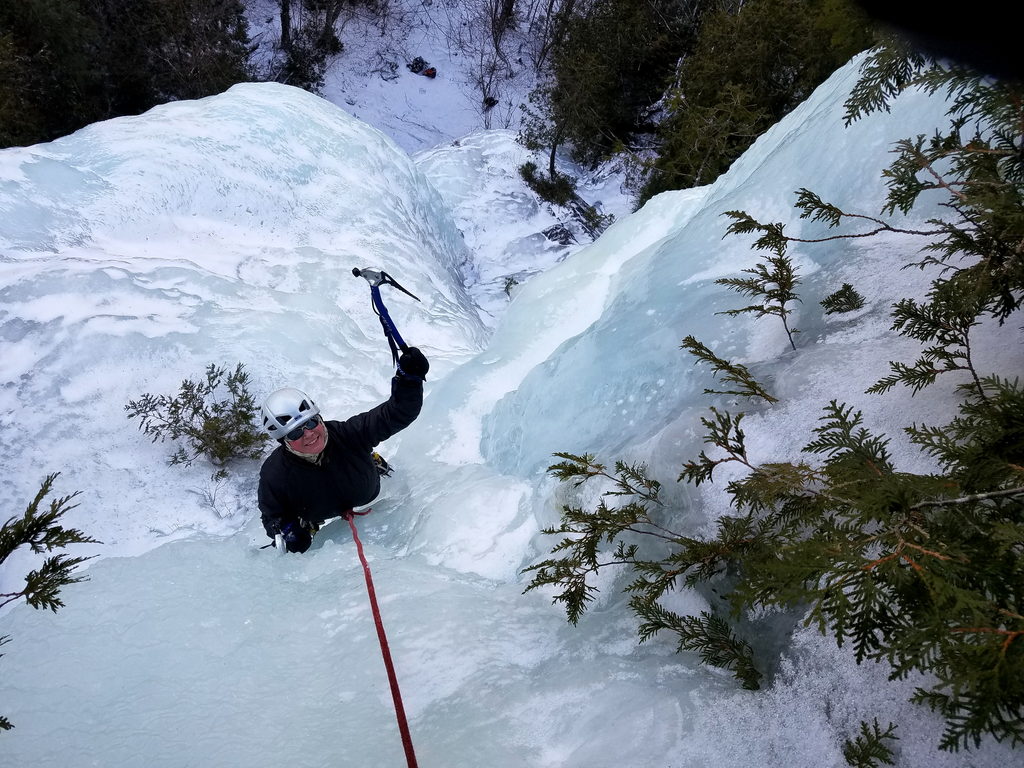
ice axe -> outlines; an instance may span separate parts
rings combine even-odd
[[[383,270],[353,268],[352,274],[357,277],[363,277],[370,285],[372,306],[380,321],[391,350],[393,361],[397,367],[399,350],[405,351],[408,347],[393,322],[385,306],[380,293],[380,286],[389,285],[401,291],[416,300],[421,302],[419,298],[402,286]]]

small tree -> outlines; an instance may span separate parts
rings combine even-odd
[[[0,528],[0,567],[19,547],[27,546],[36,554],[50,553],[73,544],[100,543],[76,529],[65,528],[59,524],[63,516],[78,505],[70,503],[79,495],[77,491],[69,495],[50,500],[49,508],[40,510],[40,505],[49,494],[59,473],[53,473],[45,478],[37,494],[20,517],[11,517]],[[48,556],[41,566],[25,575],[25,586],[16,592],[0,593],[0,607],[21,599],[33,608],[40,609],[47,608],[55,612],[64,604],[59,594],[62,587],[85,580],[86,577],[74,575],[75,570],[90,557],[70,557],[62,553]],[[0,730],[7,730],[13,727],[9,720],[0,715]],[[0,646],[10,642],[10,636],[0,636]]]
[[[538,173],[536,163],[526,162],[520,168],[520,174],[527,185],[541,199],[552,204],[565,207],[588,235],[595,241],[612,222],[614,218],[611,214],[601,214],[596,207],[588,203],[577,194],[575,180],[571,177],[555,171],[552,164],[549,178]]]
[[[597,592],[589,578],[608,565],[632,568],[636,578],[626,587],[644,639],[662,628],[678,633],[682,649],[698,649],[710,663],[730,668],[745,687],[756,688],[757,676],[750,647],[722,627],[723,618],[676,616],[657,603],[666,590],[712,581],[736,613],[767,607],[807,609],[806,622],[832,634],[840,646],[851,643],[857,659],[888,662],[894,679],[927,672],[935,682],[918,690],[913,699],[943,713],[948,725],[939,746],[953,750],[979,741],[984,733],[1014,743],[1024,742],[1024,617],[1018,609],[1024,596],[1024,522],[1020,521],[1024,495],[1019,466],[1024,391],[1008,381],[982,381],[991,399],[969,398],[951,425],[909,428],[912,440],[937,458],[945,469],[943,475],[917,475],[898,470],[888,450],[888,440],[865,429],[861,413],[833,400],[804,450],[822,461],[760,462],[746,448],[742,415],[711,409],[711,418],[702,418],[710,450],[684,463],[679,479],[697,486],[712,482],[717,468],[728,463],[745,469],[747,474],[725,486],[737,514],[720,517],[716,535],[705,540],[671,530],[671,514],[659,501],[660,484],[640,468],[617,462],[614,476],[588,455],[556,454],[565,461],[550,468],[557,477],[579,484],[599,476],[616,481],[608,496],[633,497],[626,505],[612,507],[602,499],[594,510],[564,506],[561,525],[544,532],[565,537],[551,550],[554,557],[527,568],[536,573],[528,589],[555,584],[570,621],[575,624]],[[646,540],[658,541],[669,550],[644,548]]]
[[[549,176],[539,175],[536,164],[532,162],[526,162],[520,168],[520,175],[529,187],[543,200],[559,206],[566,206],[572,201],[575,191],[575,181],[570,177],[553,170]]]
[[[189,465],[200,456],[204,456],[224,473],[223,465],[236,458],[258,459],[269,437],[255,426],[257,409],[254,398],[248,391],[249,378],[240,362],[232,374],[212,363],[207,367],[204,379],[183,381],[177,396],[145,394],[137,401],[130,401],[125,407],[129,419],[138,418],[140,430],[154,441],[179,440],[185,443],[168,459],[171,465]]]

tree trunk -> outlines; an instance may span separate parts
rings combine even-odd
[[[499,24],[503,32],[505,30],[513,19],[515,0],[501,0],[501,9],[499,15]]]
[[[328,42],[334,32],[335,25],[341,13],[345,6],[345,0],[337,0],[326,12],[325,20],[318,39],[318,46],[320,50],[326,50]]]
[[[280,45],[282,50],[289,52],[291,48],[291,0],[279,0],[280,6],[280,20],[281,24]]]
[[[560,144],[565,132],[564,125],[562,126],[556,126],[552,135],[551,142],[551,147],[549,157],[549,178],[554,180],[556,176],[555,161],[557,148]]]
[[[535,64],[538,72],[541,66],[553,49],[557,48],[564,38],[570,22],[574,14],[577,0],[563,0],[562,4],[556,9],[554,0],[549,1],[545,25],[545,31],[542,38],[540,51]]]

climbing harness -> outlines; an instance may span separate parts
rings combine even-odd
[[[374,451],[371,455],[378,473],[379,477],[390,477],[393,473],[393,469],[387,461],[378,452]]]
[[[369,514],[372,510],[368,509],[362,512],[348,511],[341,515],[349,524],[363,570],[377,634],[388,678],[402,742],[409,768],[417,768],[417,763],[399,686],[376,596],[371,573],[354,521],[354,517]]]
[[[364,277],[370,284],[372,306],[380,321],[392,353],[393,363],[397,365],[400,350],[405,351],[408,347],[393,322],[382,299],[380,292],[380,285],[389,285],[401,291],[419,302],[420,299],[395,281],[392,277],[382,270],[352,268],[352,274],[357,277]]]

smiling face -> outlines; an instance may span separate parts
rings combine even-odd
[[[315,455],[320,453],[324,449],[326,442],[326,426],[321,418],[316,428],[309,430],[304,430],[302,436],[296,440],[288,441],[289,446],[294,452],[310,455]]]

